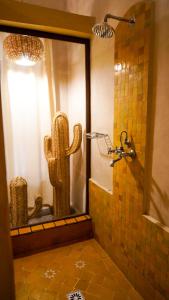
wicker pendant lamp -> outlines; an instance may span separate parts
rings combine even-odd
[[[9,34],[4,40],[3,46],[5,53],[8,58],[9,59],[13,61],[17,64],[19,65],[30,66],[35,65],[37,62],[41,60],[43,56],[44,48],[42,41],[37,37],[34,37],[25,35],[13,34]]]

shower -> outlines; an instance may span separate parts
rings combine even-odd
[[[135,24],[135,18],[133,17],[129,19],[128,19],[121,17],[115,16],[110,14],[106,14],[102,23],[95,24],[92,28],[93,33],[97,36],[103,38],[111,38],[115,32],[114,28],[110,25],[107,22],[107,21],[109,18],[118,20],[124,22],[126,22],[130,24]]]

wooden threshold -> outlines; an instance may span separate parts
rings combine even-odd
[[[11,237],[12,241],[13,253],[14,258],[28,255],[49,249],[61,246],[79,241],[85,240],[93,237],[92,225],[92,221],[90,215],[84,215],[82,216],[45,223],[37,225],[33,225],[17,229],[11,230]]]

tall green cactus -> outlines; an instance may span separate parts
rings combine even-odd
[[[69,146],[69,126],[67,117],[65,113],[61,112],[57,112],[53,119],[51,134],[51,137],[45,135],[44,142],[44,150],[46,159],[48,163],[48,167],[50,182],[54,189],[53,198],[53,203],[54,215],[57,217],[62,217],[70,214],[70,155],[76,152],[80,148],[82,139],[82,127],[79,123],[74,126],[74,136],[73,141],[71,146]]]

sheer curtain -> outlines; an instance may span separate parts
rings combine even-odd
[[[2,95],[3,117],[4,126],[5,146],[7,173],[7,177],[8,187],[11,180],[17,176],[21,176],[26,179],[28,186],[28,202],[29,206],[33,206],[35,197],[39,194],[41,194],[43,198],[43,203],[52,204],[52,187],[49,181],[47,163],[44,154],[44,148],[43,144],[44,136],[51,133],[51,119],[55,111],[55,105],[56,101],[55,96],[55,89],[52,66],[52,42],[48,40],[43,40],[45,48],[45,54],[43,60],[32,67],[24,66],[19,66],[14,63],[11,63],[3,54],[1,66],[1,85]]]

